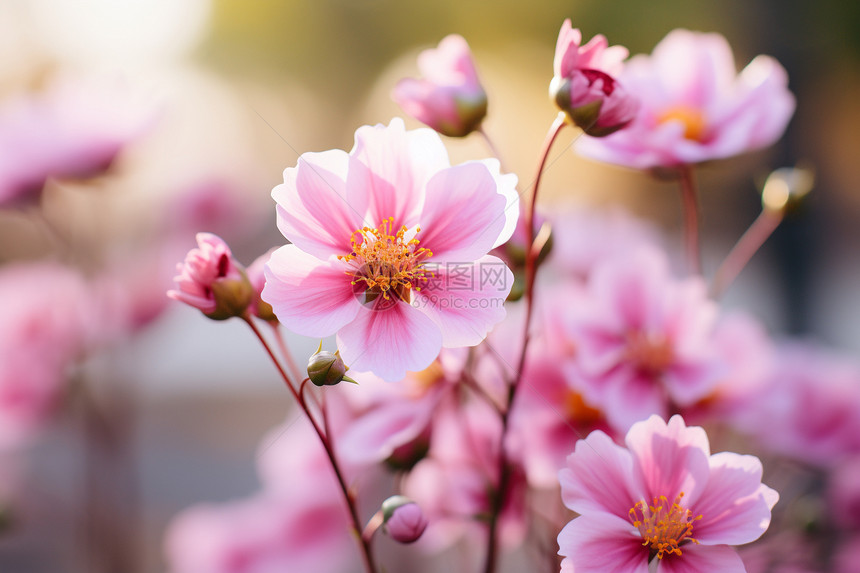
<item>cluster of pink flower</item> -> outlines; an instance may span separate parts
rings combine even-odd
[[[560,114],[549,130],[533,188],[517,190],[518,180],[493,158],[452,166],[439,134],[462,137],[482,130],[488,100],[465,40],[452,35],[418,58],[424,78],[402,80],[392,94],[407,113],[433,128],[409,131],[402,120],[356,130],[354,149],[304,153],[273,192],[279,229],[289,242],[245,271],[218,237],[201,233],[169,294],[214,318],[239,317],[255,330],[307,420],[307,433],[291,432],[263,457],[260,474],[266,488],[254,498],[226,506],[194,508],[179,517],[167,535],[168,558],[175,573],[218,573],[346,570],[352,529],[367,573],[378,571],[372,542],[378,529],[429,554],[465,541],[468,567],[497,571],[501,549],[532,547],[532,568],[581,573],[628,572],[785,571],[781,546],[800,535],[791,508],[780,513],[779,533],[739,554],[733,547],[757,540],[770,526],[778,493],[762,483],[763,466],[758,457],[725,452],[712,454],[703,423],[725,441],[743,436],[769,460],[794,462],[790,473],[809,489],[826,477],[839,532],[823,513],[814,519],[844,546],[833,560],[833,571],[852,571],[850,544],[860,526],[855,513],[860,491],[855,482],[860,458],[860,367],[804,345],[776,346],[753,316],[722,312],[716,299],[775,225],[757,227],[729,254],[710,287],[699,267],[696,192],[691,173],[695,164],[768,146],[781,136],[795,108],[784,69],[773,59],[760,55],[738,75],[730,48],[721,35],[674,31],[648,55],[632,57],[599,35],[583,46],[581,34],[566,20],[558,38],[550,94]],[[638,169],[659,168],[679,180],[685,209],[685,250],[693,275],[676,277],[656,230],[619,212],[534,212],[542,171],[557,134],[571,124],[585,132],[575,149],[586,156]],[[284,347],[279,358],[256,325],[259,319],[311,338],[336,337],[337,353],[317,352],[305,378]],[[785,175],[775,175],[785,192],[782,202],[763,199],[764,220],[778,224],[788,204],[809,189]],[[398,494],[368,520],[362,513],[390,494]],[[522,209],[519,195],[532,191]]]

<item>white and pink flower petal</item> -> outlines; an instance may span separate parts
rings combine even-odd
[[[337,345],[346,364],[357,371],[370,371],[387,381],[401,380],[408,371],[419,371],[429,366],[438,355],[442,346],[442,335],[437,324],[427,316],[404,302],[392,300],[369,306],[361,306],[354,320],[338,332]]]
[[[450,348],[478,345],[494,326],[503,320],[506,314],[504,303],[513,285],[513,274],[501,260],[491,255],[486,255],[474,263],[452,264],[434,267],[433,276],[421,290],[414,292],[412,305],[433,320],[441,330],[443,347]]]
[[[334,258],[324,261],[305,252],[296,245],[287,245],[276,250],[264,268],[266,283],[261,295],[262,299],[271,305],[280,322],[292,331],[305,336],[322,337],[332,335],[355,318],[361,305],[354,295],[349,276],[343,263]]]
[[[761,483],[762,467],[760,460],[753,456],[722,452],[710,457],[710,475],[707,488],[691,507],[695,513],[703,516],[701,521],[696,523],[693,536],[704,544],[714,545],[719,544],[737,545],[751,542],[759,538],[768,528],[771,518],[771,509],[778,499],[778,493]]]
[[[575,573],[649,573],[648,561],[649,551],[643,545],[638,530],[623,518],[602,511],[581,516],[571,521],[563,528],[558,537],[559,553],[572,563]]]
[[[420,129],[406,132],[402,119],[394,118],[389,125],[362,126],[355,132],[355,144],[349,156],[349,171],[346,184],[350,204],[367,206],[363,214],[368,226],[375,227],[388,218],[393,218],[393,228],[398,229],[404,225],[411,228],[419,223],[418,217],[424,204],[425,185],[435,173],[450,166],[447,152],[438,134],[429,129]]]
[[[659,561],[656,569],[657,573],[746,573],[746,569],[742,560],[735,549],[726,545],[713,546],[689,544],[682,547],[682,556],[670,555]]]
[[[339,149],[316,153],[305,153],[300,157],[296,167],[284,171],[284,183],[275,187],[271,194],[277,204],[277,223],[280,231],[286,238],[303,250],[321,259],[325,259],[332,255],[344,255],[351,251],[350,242],[353,232],[364,226],[362,215],[365,208],[361,203],[354,204],[347,201],[346,186],[348,155]]]

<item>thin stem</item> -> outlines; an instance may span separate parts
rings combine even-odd
[[[506,172],[505,163],[502,158],[498,148],[485,130],[482,124],[475,130],[481,135],[485,142],[490,152],[500,163],[500,168],[502,172]]]
[[[377,573],[369,542],[363,539],[361,534],[363,529],[358,515],[354,496],[347,485],[337,460],[332,443],[324,430],[311,414],[303,399],[296,390],[292,382],[264,337],[257,327],[249,317],[241,317],[248,324],[261,343],[298,404],[313,427],[324,448],[343,495],[346,502],[355,535],[359,542],[360,551],[367,573]],[[324,409],[322,415],[325,420]]]
[[[692,272],[698,275],[702,275],[699,240],[699,212],[696,183],[692,166],[684,165],[679,168],[679,178],[684,217],[684,242],[687,255],[687,262]]]
[[[298,367],[284,340],[279,324],[275,322],[276,323],[270,323],[275,336],[276,341],[281,352],[284,357],[291,374],[296,379],[301,378],[304,371]]]
[[[565,124],[565,116],[562,112],[556,118],[548,131],[542,148],[530,204],[526,214],[527,232],[529,249],[526,254],[525,269],[526,277],[525,294],[526,310],[522,338],[523,342],[515,377],[509,385],[507,406],[501,413],[502,426],[499,444],[498,469],[499,483],[492,500],[489,523],[487,551],[483,572],[488,573],[495,573],[498,548],[498,526],[501,512],[508,493],[510,478],[509,460],[505,446],[505,440],[517,390],[523,375],[528,345],[530,340],[529,332],[534,304],[534,288],[537,266],[537,259],[540,249],[535,249],[535,211],[540,183],[552,146]]]
[[[749,262],[754,255],[780,224],[783,219],[784,212],[771,209],[763,209],[757,218],[741,237],[723,261],[715,274],[712,284],[711,291],[713,298],[720,298]]]

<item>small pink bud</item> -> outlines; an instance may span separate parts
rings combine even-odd
[[[217,320],[222,320],[245,313],[252,299],[253,289],[244,271],[235,261],[228,246],[221,238],[209,233],[197,233],[198,248],[190,250],[183,263],[177,265],[178,274],[174,279],[177,288],[167,292],[168,297],[185,303],[198,309],[208,317]]]
[[[438,48],[424,51],[418,56],[418,67],[424,77],[420,79],[407,78],[400,81],[392,91],[392,99],[401,106],[406,113],[446,136],[464,137],[479,127],[487,112],[487,96],[479,81],[470,50],[465,40],[460,35],[449,35],[440,42]]]
[[[385,500],[382,505],[385,528],[390,537],[403,544],[413,543],[421,537],[428,525],[428,521],[421,509],[415,502],[403,496],[392,496]]]
[[[569,120],[591,136],[603,137],[627,126],[635,117],[639,108],[639,102],[614,77],[621,69],[623,59],[627,57],[627,50],[619,46],[608,47],[606,39],[599,34],[582,47],[580,30],[571,28],[570,20],[565,20],[558,39],[554,65],[554,76],[550,86],[550,97],[567,116]]]

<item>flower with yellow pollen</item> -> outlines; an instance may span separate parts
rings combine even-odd
[[[336,334],[341,358],[355,372],[372,372],[387,381],[402,380],[408,371],[419,371],[431,365],[443,347],[475,346],[505,315],[504,302],[514,281],[511,272],[501,260],[487,253],[510,238],[519,215],[515,175],[501,175],[498,160],[473,161],[451,167],[439,135],[427,128],[407,132],[402,121],[394,118],[390,125],[365,126],[356,131],[354,148],[349,153],[339,150],[302,154],[296,167],[285,170],[283,183],[271,193],[277,204],[278,228],[291,243],[274,252],[265,268],[266,284],[261,298],[270,304],[281,325],[299,334],[319,338]]]
[[[565,526],[558,538],[559,553],[566,558],[562,570],[570,566],[578,573],[603,573],[609,571],[673,573],[745,572],[744,565],[733,546],[754,541],[767,530],[778,493],[761,483],[762,466],[758,458],[726,452],[711,455],[707,436],[702,428],[686,426],[683,419],[676,415],[667,422],[655,415],[631,426],[623,448],[601,431],[592,432],[586,439],[578,441],[559,477],[564,505],[580,515]]]

